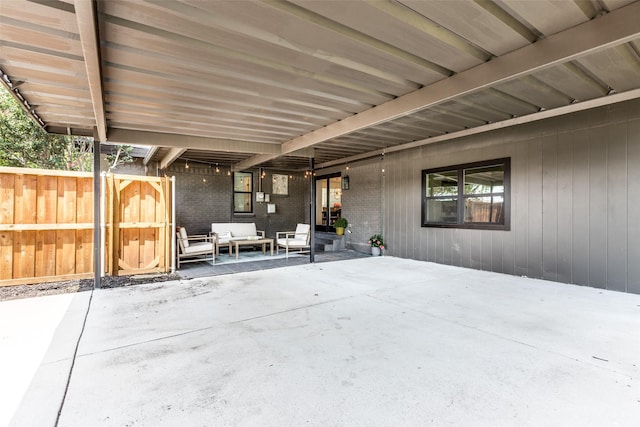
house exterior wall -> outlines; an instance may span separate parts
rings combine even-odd
[[[130,175],[147,176],[155,176],[155,173],[147,173],[147,168],[144,166],[142,158],[134,158],[132,162],[116,166],[111,172],[118,174]]]
[[[305,202],[308,198],[308,181],[302,174],[273,171],[268,171],[262,182],[262,191],[271,195],[271,203],[276,203],[276,214],[267,214],[266,203],[255,203],[255,194],[259,189],[259,172],[257,168],[247,171],[253,172],[253,214],[234,214],[232,205],[233,189],[232,176],[227,175],[227,170],[222,170],[218,173],[208,166],[191,163],[189,169],[185,169],[183,162],[176,162],[165,172],[170,176],[175,176],[176,198],[176,224],[187,228],[189,234],[207,234],[211,229],[211,222],[255,222],[257,230],[264,230],[267,237],[275,237],[276,232],[294,230],[297,222],[304,222],[308,215]],[[289,196],[272,196],[271,173],[289,174]]]
[[[387,254],[401,257],[621,291],[640,293],[640,207],[640,99],[578,113],[386,155],[384,159],[350,165],[351,188],[343,194],[343,210],[354,227],[352,247],[361,247],[376,228],[381,227],[387,244]],[[511,157],[511,227],[509,231],[431,228],[421,227],[421,170],[503,157]],[[381,202],[380,214],[371,208],[372,200],[378,197]],[[385,172],[383,178],[374,165],[383,165]]]
[[[349,226],[345,236],[347,248],[362,252],[370,252],[367,242],[371,235],[381,233],[383,228],[382,219],[382,214],[384,210],[383,187],[383,158],[375,158],[348,165],[349,169],[344,166],[319,171],[317,175],[325,175],[339,172],[342,177],[349,176],[349,190],[343,190],[341,197],[342,207],[341,216],[348,220]]]

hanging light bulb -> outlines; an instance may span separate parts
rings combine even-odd
[[[189,165],[187,160],[185,160],[185,169],[189,169]]]
[[[216,173],[220,173],[220,170],[217,162],[216,165],[215,171]]]

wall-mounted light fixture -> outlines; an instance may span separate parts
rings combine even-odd
[[[341,182],[341,189],[344,190],[348,190],[349,188],[350,183],[349,176],[345,175],[347,176],[343,176]]]

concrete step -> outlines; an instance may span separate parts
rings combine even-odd
[[[345,235],[339,236],[335,233],[323,232],[315,232],[315,247],[316,251],[328,252],[339,251],[345,249]]]

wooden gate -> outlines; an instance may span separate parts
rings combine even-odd
[[[110,219],[107,223],[106,250],[106,271],[112,275],[122,275],[168,271],[171,264],[171,231],[170,178],[115,175],[109,175],[107,179],[107,202],[106,217]]]
[[[93,175],[88,173],[0,167],[0,286],[27,284],[93,277]],[[106,274],[119,275],[152,272],[167,272],[171,266],[171,222],[170,179],[139,176],[107,175],[103,201],[105,205],[104,230],[104,262]]]

